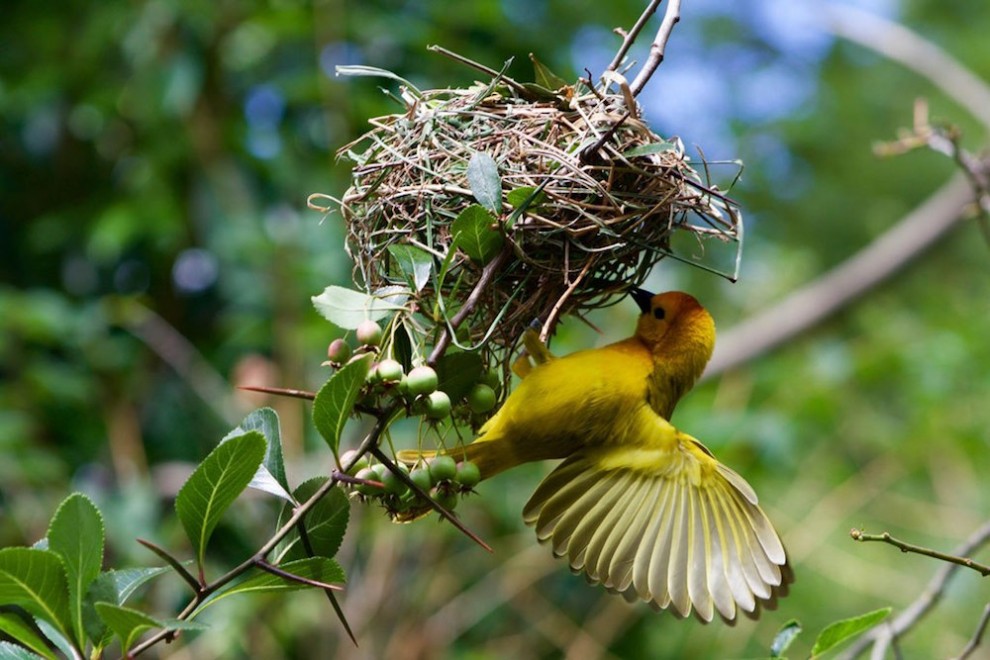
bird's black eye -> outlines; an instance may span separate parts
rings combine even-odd
[[[658,307],[653,310],[653,314],[656,319],[661,320],[665,319],[665,311],[662,307]]]

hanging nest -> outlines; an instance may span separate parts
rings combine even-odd
[[[352,185],[337,202],[347,225],[347,249],[355,263],[355,279],[371,293],[401,284],[410,288],[412,305],[438,328],[457,326],[455,343],[467,349],[484,344],[500,349],[514,344],[528,325],[538,319],[546,335],[562,314],[596,309],[615,302],[630,286],[642,283],[658,260],[671,255],[670,238],[673,231],[691,232],[699,238],[738,242],[742,219],[734,203],[701,179],[678,141],[665,141],[640,120],[632,95],[568,87],[549,94],[530,94],[530,87],[498,79],[468,88],[421,91],[403,87],[404,113],[370,119],[371,131],[339,150],[338,156],[353,160]],[[456,318],[471,296],[473,302]]]

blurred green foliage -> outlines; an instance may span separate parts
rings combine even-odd
[[[529,80],[528,51],[565,76],[600,71],[619,43],[610,28],[631,25],[644,3],[543,0],[308,2],[285,0],[201,3],[170,1],[45,4],[7,1],[0,30],[0,430],[0,545],[31,543],[40,537],[55,505],[72,489],[86,490],[104,510],[113,562],[154,563],[132,540],[140,534],[174,547],[182,537],[168,503],[187,472],[257,400],[232,393],[233,384],[254,382],[316,390],[328,374],[318,366],[335,331],[311,309],[310,296],[351,276],[339,221],[305,209],[310,192],[340,193],[347,170],[334,164],[333,151],[362,132],[368,118],[397,110],[373,79],[334,79],[333,65],[362,63],[387,68],[426,88],[469,83],[474,72],[425,50],[433,42],[495,67],[515,55],[510,75]],[[570,576],[520,523],[519,510],[545,466],[528,466],[483,485],[461,516],[498,550],[490,557],[443,525],[392,526],[375,510],[358,511],[340,556],[350,579],[343,605],[363,645],[355,651],[317,594],[217,606],[208,621],[227,634],[189,635],[184,642],[197,657],[311,657],[314,647],[345,657],[554,657],[566,650],[575,657],[747,657],[765,654],[777,628],[797,617],[808,631],[885,605],[902,608],[922,590],[936,563],[847,539],[850,526],[887,531],[948,551],[988,516],[990,337],[988,250],[970,222],[867,298],[776,353],[706,384],[682,403],[675,422],[701,439],[756,486],[789,547],[799,580],[778,611],[728,630],[631,607]],[[687,288],[707,303],[723,329],[772,303],[879,235],[950,176],[952,163],[929,153],[877,161],[869,146],[910,124],[914,97],[929,97],[934,115],[962,126],[970,149],[982,147],[986,134],[930,84],[870,52],[827,36],[815,10],[766,0],[755,3],[687,2],[664,63],[640,99],[657,132],[701,145],[711,159],[742,158],[747,168],[733,193],[748,214],[742,280],[735,285],[673,263],[660,264],[653,288]],[[962,2],[893,1],[873,4],[936,42],[990,81],[990,15]],[[958,653],[975,626],[987,591],[972,575],[961,575],[934,615],[902,643],[917,658]],[[302,404],[277,401],[289,470],[299,481],[327,470],[330,455],[316,443]],[[553,348],[559,353],[626,335],[635,311],[623,303],[592,317],[604,336],[573,320],[565,324]],[[212,551],[233,563],[254,547],[265,502],[248,501],[235,522],[224,521]],[[182,585],[164,585],[152,594],[163,616],[174,606]]]

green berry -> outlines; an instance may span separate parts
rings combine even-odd
[[[394,473],[386,468],[381,480],[385,487],[386,492],[394,495],[401,496],[408,490],[408,486]],[[403,469],[401,465],[398,469]]]
[[[484,413],[492,410],[495,406],[497,398],[496,394],[493,388],[485,384],[478,384],[473,386],[467,396],[467,401],[472,412],[479,413]]]
[[[422,490],[425,492],[429,492],[430,488],[434,485],[430,472],[428,468],[423,467],[412,470],[409,475],[411,480]]]
[[[347,470],[347,474],[353,476],[357,474],[357,472],[368,467],[369,463],[366,457],[362,456],[356,463]],[[342,469],[346,467],[352,461],[354,456],[358,453],[357,450],[348,450],[340,455],[340,462],[339,464]]]
[[[501,379],[495,370],[485,370],[481,375],[479,379],[479,383],[487,386],[496,391],[501,384]]]
[[[368,346],[379,346],[383,335],[381,327],[374,321],[370,320],[365,320],[359,324],[356,330],[356,336],[357,340],[361,345]]]
[[[420,366],[412,369],[407,376],[407,387],[409,395],[413,397],[424,395],[428,395],[436,391],[438,384],[438,376],[433,368],[426,366]]]
[[[327,352],[328,360],[333,363],[338,364],[346,363],[353,353],[351,349],[344,339],[339,338],[334,340],[329,344]]]
[[[457,493],[448,489],[438,489],[434,495],[435,501],[448,510],[453,511],[456,507],[458,503],[458,498]]]
[[[434,483],[453,479],[456,476],[457,468],[455,460],[449,456],[439,456],[429,463],[429,473]]]
[[[377,370],[379,380],[386,382],[399,382],[403,376],[403,369],[401,364],[395,360],[391,359],[382,360],[378,365]]]
[[[380,481],[379,476],[373,468],[364,468],[356,473],[354,478],[371,481]],[[370,484],[356,484],[356,491],[365,495],[375,495],[381,493],[381,489]]]
[[[460,462],[456,467],[456,475],[454,480],[466,489],[470,489],[477,485],[481,479],[480,471],[477,465],[469,461]]]
[[[427,417],[434,420],[438,420],[446,418],[451,413],[451,402],[449,396],[444,392],[438,390],[433,392],[425,399],[426,411]]]

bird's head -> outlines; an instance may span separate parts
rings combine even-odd
[[[657,357],[679,363],[691,373],[684,374],[695,379],[700,375],[711,356],[715,340],[715,326],[712,317],[700,303],[689,294],[674,291],[655,295],[642,289],[632,288],[629,293],[639,307],[642,313],[637,323],[636,335]]]

